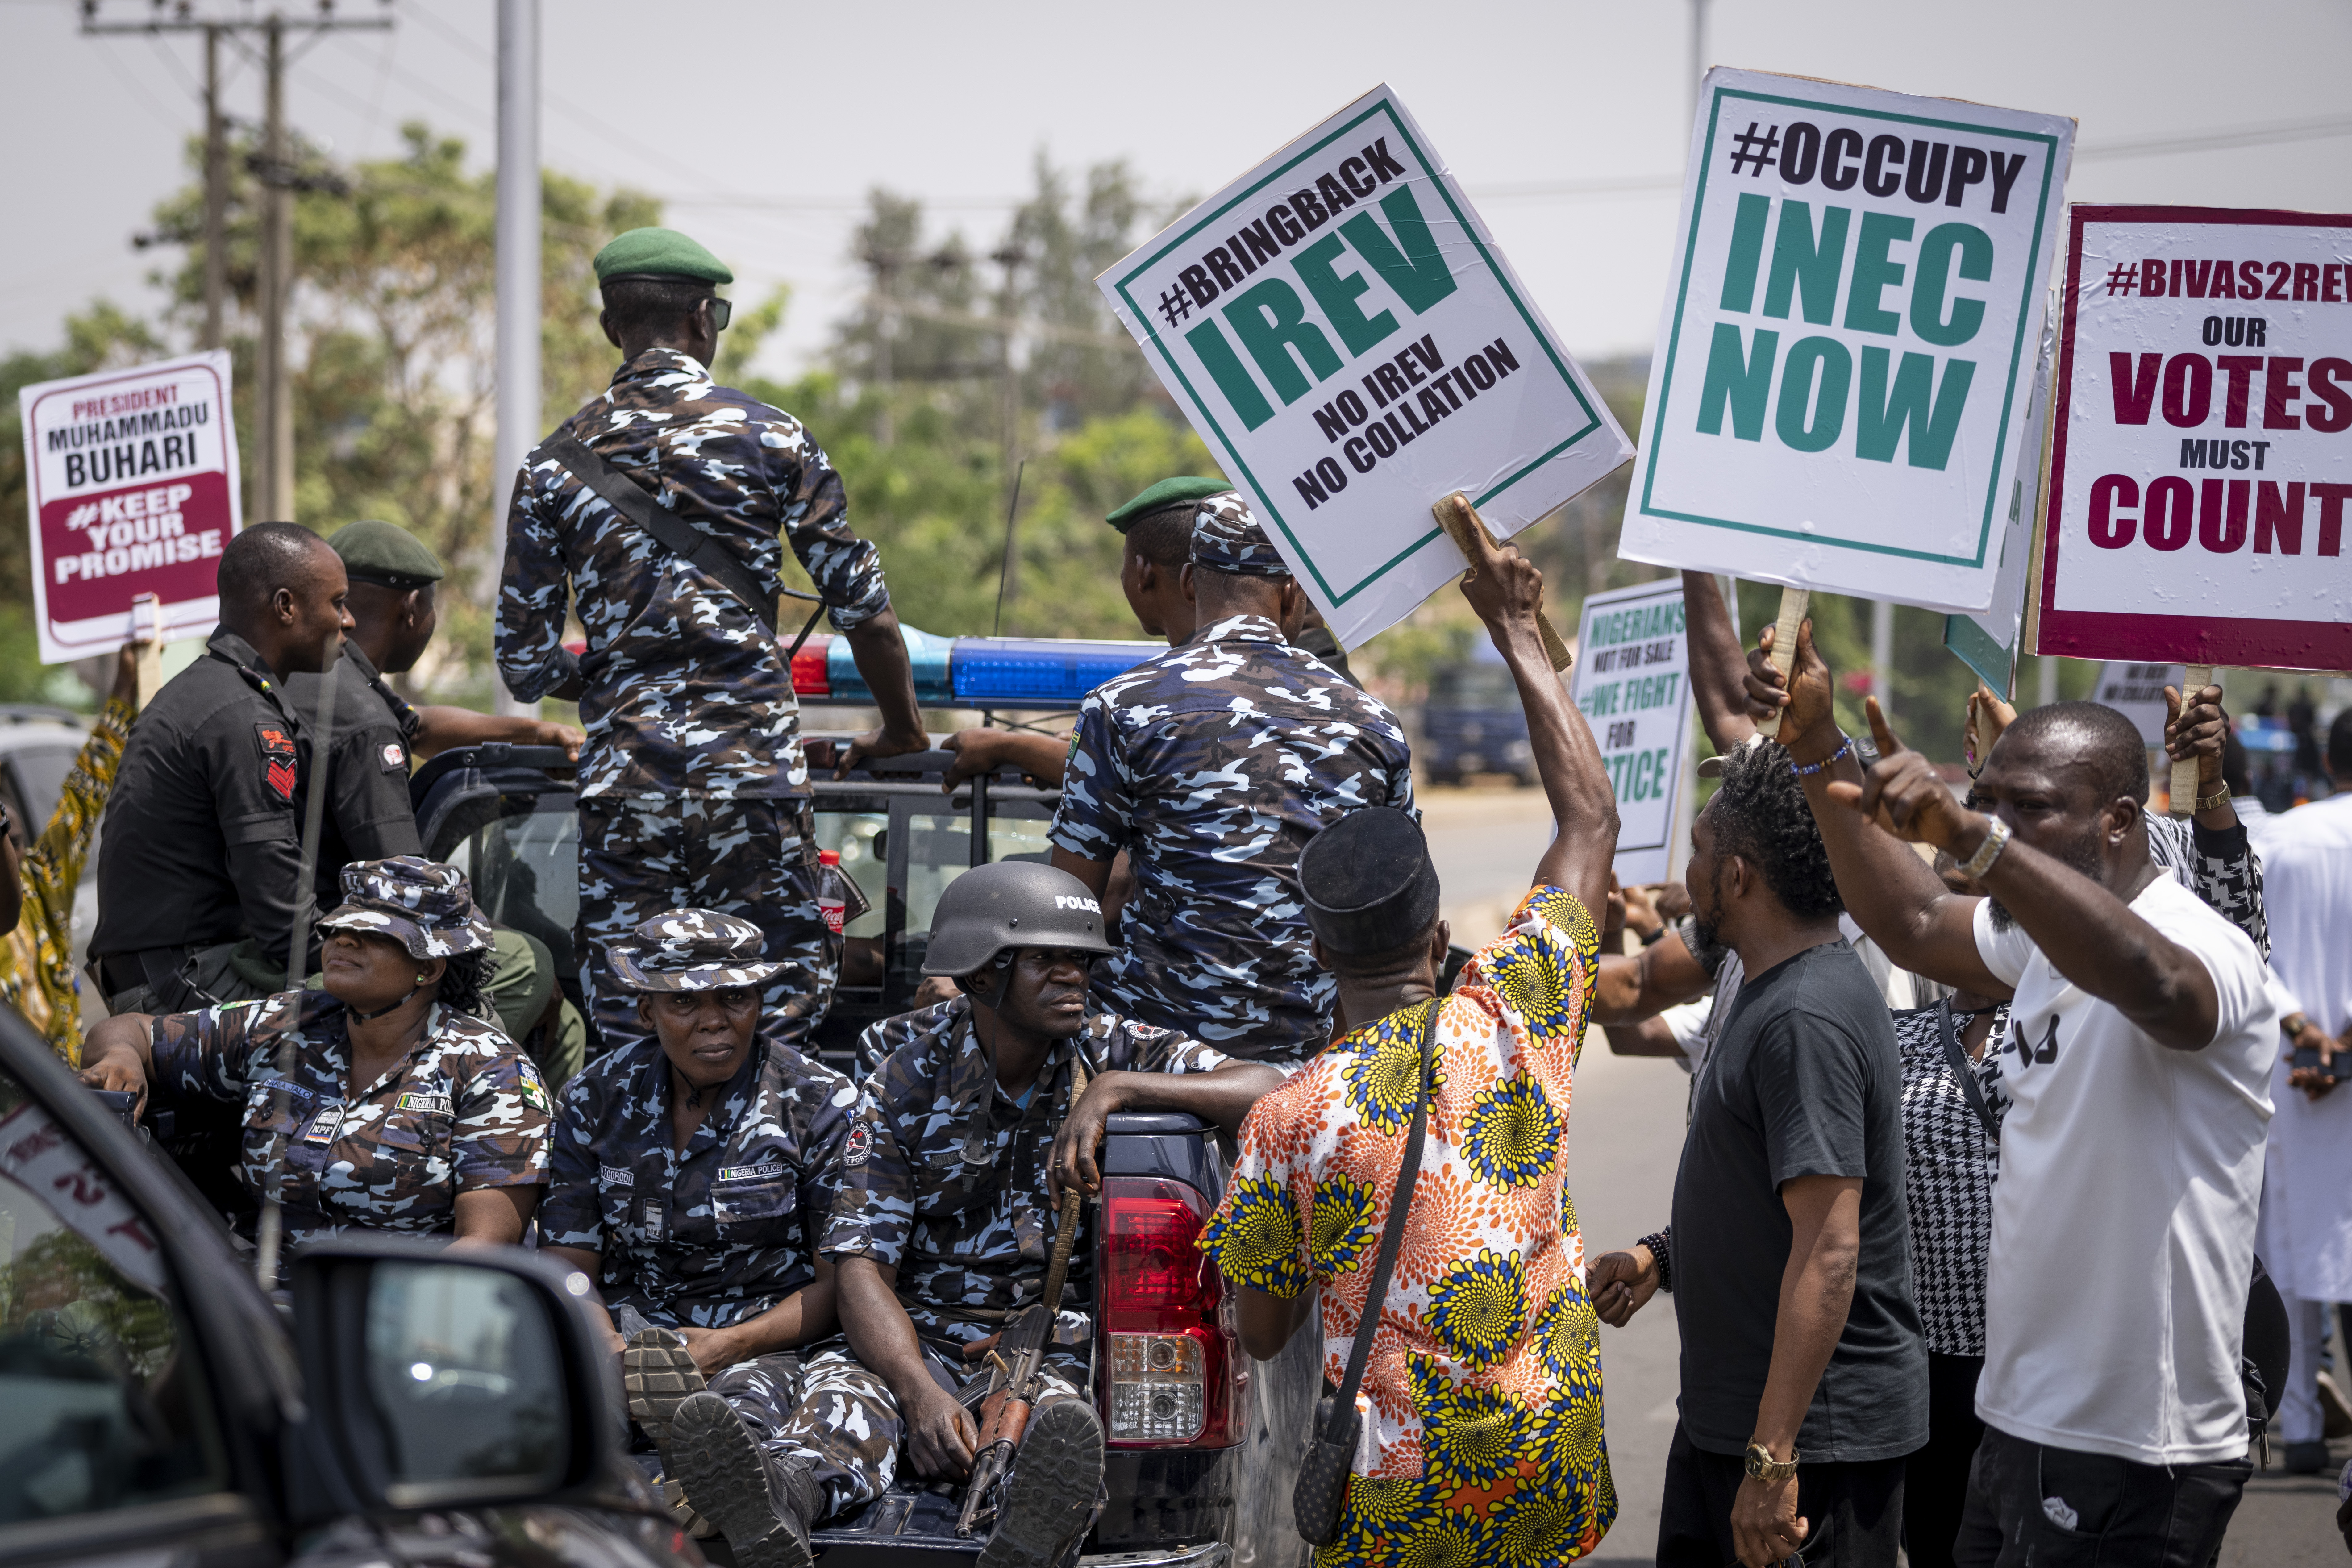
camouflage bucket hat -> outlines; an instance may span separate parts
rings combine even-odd
[[[612,943],[608,954],[621,984],[635,992],[707,991],[762,985],[786,966],[762,958],[764,937],[757,926],[736,916],[698,909],[674,909],[636,926],[628,941]]]
[[[474,901],[467,878],[454,867],[416,857],[404,856],[346,865],[340,873],[344,901],[318,921],[321,931],[344,930],[384,934],[400,942],[415,959],[446,958],[492,948],[493,930]]]
[[[1294,574],[1239,493],[1229,491],[1202,500],[1194,516],[1191,549],[1192,561],[1201,568],[1239,574],[1286,577]]]

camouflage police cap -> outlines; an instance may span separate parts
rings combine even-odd
[[[664,227],[642,227],[625,232],[607,244],[596,256],[593,264],[600,285],[625,278],[651,278],[688,280],[715,284],[731,284],[735,279],[730,270],[702,245],[680,232]]]
[[[1284,577],[1293,574],[1241,496],[1230,490],[1202,501],[1195,515],[1192,538],[1192,561],[1200,568],[1236,574]]]
[[[1160,480],[1107,515],[1106,521],[1124,536],[1139,519],[1163,510],[1231,492],[1233,486],[1222,479],[1180,476]]]
[[[765,939],[757,925],[735,916],[700,909],[674,909],[635,927],[628,941],[614,942],[608,950],[614,973],[625,987],[636,991],[707,991],[762,985],[786,966],[761,957]]]
[[[344,901],[318,921],[321,931],[343,930],[383,934],[400,942],[412,956],[419,959],[446,958],[492,948],[494,938],[491,927],[476,904],[465,875],[453,867],[417,857],[405,856],[349,864],[340,872]]]
[[[398,525],[378,520],[362,520],[339,530],[328,542],[341,558],[352,581],[375,584],[400,591],[425,587],[444,578],[445,566],[431,549]]]

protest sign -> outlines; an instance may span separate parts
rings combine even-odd
[[[2091,700],[2116,710],[2133,721],[2150,749],[2160,747],[2168,712],[2164,692],[2167,686],[2181,689],[2184,679],[2184,667],[2178,664],[2113,661],[2104,664]]]
[[[217,620],[216,559],[241,525],[237,455],[230,405],[230,355],[215,350],[139,367],[26,385],[20,395],[26,466],[35,608],[41,661],[53,664],[112,650],[132,635],[159,631],[164,638],[210,630]],[[142,598],[153,599],[152,616],[135,606]]]
[[[1625,885],[1658,882],[1668,876],[1678,801],[1682,796],[1691,712],[1684,592],[1677,579],[1591,595],[1583,602],[1570,693],[1589,721],[1616,795],[1621,819],[1613,869]]]
[[[2352,558],[2344,553],[2345,501],[2352,497],[2352,216],[2203,208],[2075,205],[2068,238],[2068,278],[2053,404],[2064,416],[2055,429],[2037,574],[2036,651],[2048,655],[2335,670],[2352,669]]]
[[[1645,405],[1648,427],[1622,530],[1621,556],[1960,612],[1985,610],[1993,600],[2003,526],[2035,457],[2025,418],[2074,124],[2064,118],[1720,68],[1707,74],[1694,129],[1678,243]]]
[[[2048,450],[2050,385],[2053,374],[2058,311],[2053,284],[2048,306],[2044,309],[2032,395],[2027,408],[2023,459],[2001,535],[2000,564],[1991,602],[1984,611],[1947,616],[1944,644],[2003,700],[2012,700],[2017,659],[2024,639],[2029,579]]]
[[[1098,284],[1179,406],[1244,493],[1343,647],[1357,647],[1462,573],[1463,554],[1432,519],[1433,505],[1461,490],[1497,538],[1507,538],[1607,475],[1633,453],[1596,391],[1565,351],[1423,132],[1385,85],[1360,98],[1202,204],[1101,276]]]

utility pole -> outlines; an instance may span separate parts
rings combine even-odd
[[[874,322],[872,370],[873,383],[881,399],[877,423],[877,440],[886,447],[894,442],[892,340],[895,323],[895,279],[906,258],[904,255],[869,243],[863,257],[874,275]]]
[[[499,0],[499,137],[495,233],[497,313],[496,345],[497,421],[489,545],[489,584],[493,604],[503,570],[510,487],[541,431],[541,195],[539,148],[540,0]],[[495,706],[501,714],[536,713],[538,706],[514,700],[501,679],[497,679]]]
[[[1688,77],[1689,88],[1690,119],[1696,122],[1706,65],[1706,12],[1708,0],[1691,0],[1690,58]]]
[[[289,153],[284,119],[284,30],[279,17],[273,14],[265,23],[267,74],[260,232],[259,335],[257,356],[260,487],[256,510],[263,521],[293,521],[294,475],[290,390],[287,362],[286,317],[291,285],[291,208]]]
[[[219,58],[222,29],[215,24],[204,27],[205,63],[205,138],[204,160],[205,216],[204,220],[204,328],[201,346],[209,351],[222,346],[226,270],[225,238],[226,202],[226,122],[220,106]]]
[[[1010,238],[989,258],[1002,268],[1004,279],[999,300],[998,365],[998,407],[1002,457],[1001,474],[1007,496],[1008,521],[1003,561],[1001,569],[998,617],[1006,601],[1017,601],[1019,587],[1018,555],[1014,544],[1014,510],[1017,507],[1018,484],[1015,462],[1019,437],[1020,401],[1014,362],[1014,342],[1018,316],[1017,272],[1027,258],[1018,240]]]
[[[266,18],[255,19],[241,7],[229,16],[206,17],[184,0],[166,15],[159,4],[139,21],[101,21],[100,0],[80,0],[81,33],[86,36],[201,32],[205,37],[205,299],[204,347],[221,346],[226,289],[226,118],[220,110],[218,58],[221,40],[256,33],[265,36],[265,138],[252,169],[262,189],[257,309],[256,429],[259,446],[254,512],[261,520],[289,521],[293,513],[294,473],[290,387],[285,322],[292,286],[291,226],[293,192],[338,183],[311,180],[297,172],[285,117],[286,33],[308,32],[312,42],[331,30],[390,30],[389,0],[382,0],[387,14],[373,18],[336,16],[332,0],[318,0],[314,16],[290,17],[274,11]]]

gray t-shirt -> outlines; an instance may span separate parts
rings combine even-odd
[[[1680,1418],[1694,1445],[1706,1452],[1740,1454],[1752,1435],[1771,1356],[1781,1283],[1793,1230],[1779,1190],[1787,1180],[1811,1175],[1863,1177],[1859,1260],[1848,1320],[1801,1427],[1797,1447],[1807,1462],[1879,1460],[1920,1447],[1927,1435],[1926,1350],[1915,1306],[1904,1173],[1900,1059],[1885,1001],[1862,961],[1843,940],[1811,948],[1747,981],[1699,1074],[1674,1198],[1673,1284],[1682,1340]]]

